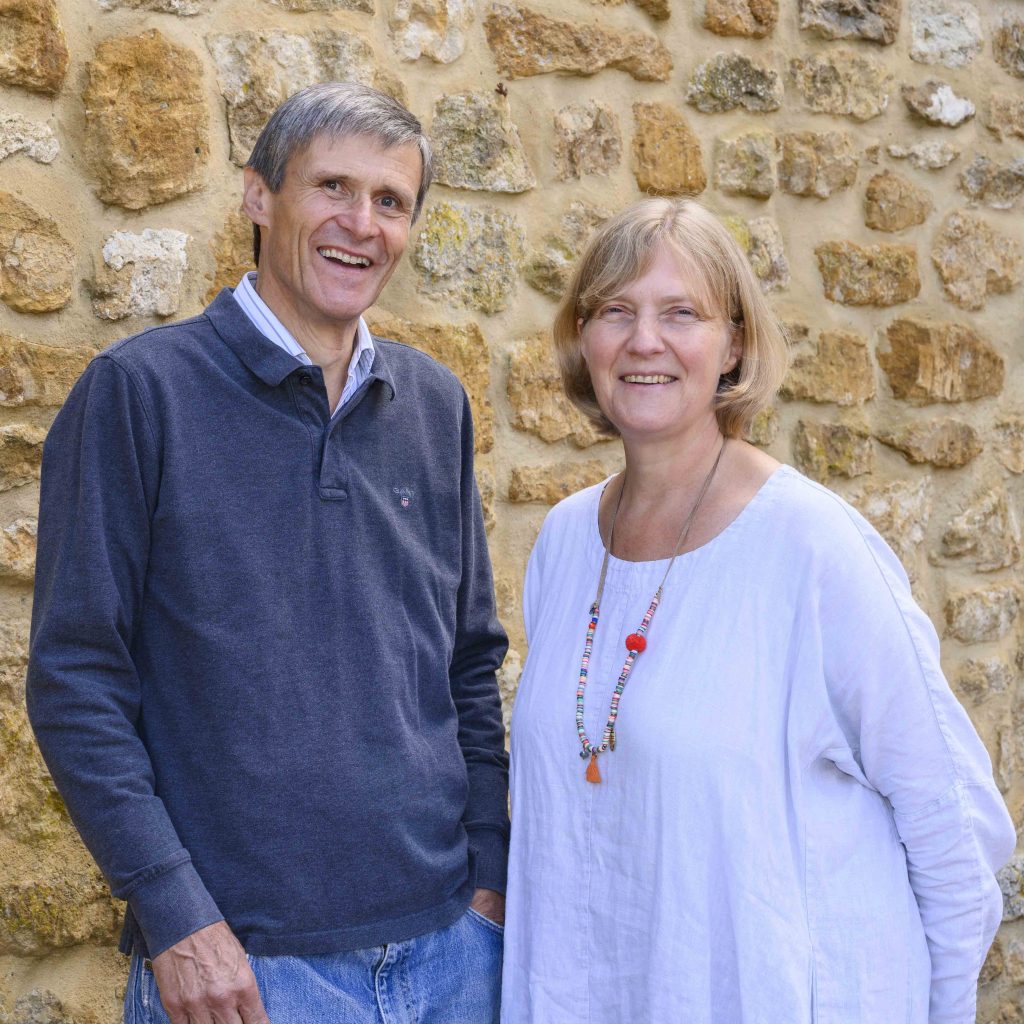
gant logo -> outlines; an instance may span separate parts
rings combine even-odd
[[[414,493],[412,489],[404,486],[401,487],[395,486],[392,491],[399,497],[399,502],[402,508],[409,508],[412,503]]]

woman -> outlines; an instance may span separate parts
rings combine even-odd
[[[720,222],[692,200],[641,201],[602,227],[585,252],[555,321],[555,343],[568,396],[592,420],[624,442],[624,472],[566,499],[548,515],[528,565],[524,604],[529,653],[512,722],[513,820],[503,986],[504,1024],[926,1024],[973,1023],[977,975],[1002,913],[994,872],[1013,851],[1015,837],[984,748],[940,673],[936,632],[915,603],[900,563],[869,524],[843,500],[741,440],[754,415],[769,402],[783,372],[785,342],[742,254]]]

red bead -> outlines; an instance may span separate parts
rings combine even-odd
[[[645,637],[636,633],[634,633],[627,636],[625,643],[626,648],[630,651],[634,651],[641,654],[646,648],[647,644]]]

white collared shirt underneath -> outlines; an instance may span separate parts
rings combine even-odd
[[[253,272],[247,272],[242,278],[233,293],[235,300],[259,332],[305,365],[313,365],[312,359],[258,294],[254,286],[257,275]],[[333,420],[368,376],[375,354],[372,338],[365,322],[361,316],[358,321],[353,354],[349,364],[347,379],[337,406],[332,415]]]

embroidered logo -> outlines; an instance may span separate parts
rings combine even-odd
[[[399,497],[399,502],[402,508],[409,508],[412,502],[414,492],[410,487],[399,487],[395,486],[392,491]]]

